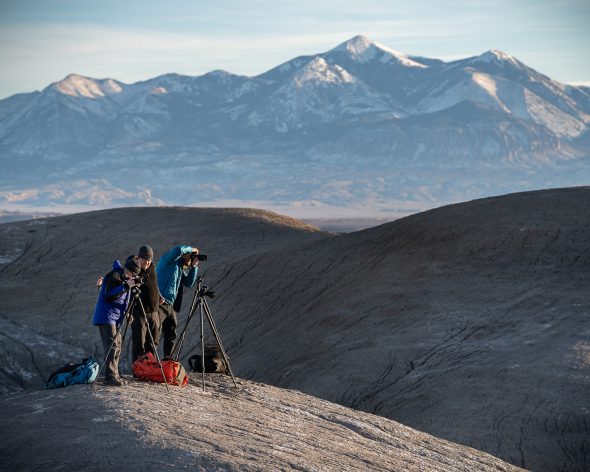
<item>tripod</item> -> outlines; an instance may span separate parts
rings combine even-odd
[[[128,305],[124,315],[125,323],[121,343],[121,349],[122,349],[131,316],[133,310],[137,303],[139,304],[141,315],[147,329],[152,346],[166,386],[167,392],[170,392],[161,362],[157,350],[153,336],[149,325],[144,307],[140,297],[141,292],[140,287],[141,284],[137,284],[131,288],[131,300]],[[105,357],[97,375],[93,382],[91,387],[94,387],[95,382],[99,377],[114,346],[123,324],[118,326],[118,327],[113,340],[105,355]]]
[[[206,298],[213,298],[216,293],[204,286],[202,277],[198,275],[196,289],[188,316],[179,338],[172,349],[171,357],[178,362],[182,347],[190,321],[198,309],[199,313],[200,323],[201,364],[202,372],[202,387],[205,392],[205,354],[204,331],[204,318],[208,322],[217,344],[230,373],[231,377],[236,388],[238,387],[229,362],[229,359],[223,346],[216,326],[207,302]]]

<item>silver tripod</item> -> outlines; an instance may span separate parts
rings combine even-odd
[[[216,293],[204,286],[202,277],[198,275],[196,289],[188,316],[180,336],[176,342],[172,350],[171,356],[174,360],[178,361],[189,323],[197,311],[199,312],[200,326],[201,359],[202,377],[202,386],[204,392],[205,390],[205,354],[204,331],[204,320],[208,322],[224,361],[227,366],[235,387],[238,388],[230,363],[208,305],[206,298],[213,298]]]

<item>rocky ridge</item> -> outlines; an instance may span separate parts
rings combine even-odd
[[[200,387],[200,376],[194,375],[187,387],[172,387],[168,395],[163,384],[152,384],[131,380],[122,388],[74,386],[61,390],[26,392],[0,397],[0,423],[2,430],[11,432],[0,445],[0,466],[5,470],[47,471],[70,470],[106,471],[132,470],[155,471],[164,468],[187,468],[191,470],[257,471],[294,470],[304,471],[359,470],[390,471],[514,471],[521,470],[487,454],[418,432],[387,419],[349,409],[293,391],[241,380],[237,391],[227,377],[208,376],[205,392]]]

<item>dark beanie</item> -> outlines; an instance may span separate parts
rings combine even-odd
[[[126,261],[125,265],[124,266],[128,271],[135,275],[139,275],[140,274],[141,268],[139,264],[135,258],[133,257],[129,257]]]
[[[138,257],[142,257],[142,259],[145,255],[147,259],[153,259],[153,251],[151,247],[146,245],[142,245],[144,246],[141,246],[138,253]]]

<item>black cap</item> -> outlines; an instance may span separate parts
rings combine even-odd
[[[124,267],[130,272],[135,275],[139,275],[141,270],[141,268],[139,264],[135,258],[133,257],[129,257],[126,261]]]
[[[138,257],[140,257],[148,259],[153,259],[153,250],[150,246],[144,245],[142,246],[141,246],[138,252]]]

